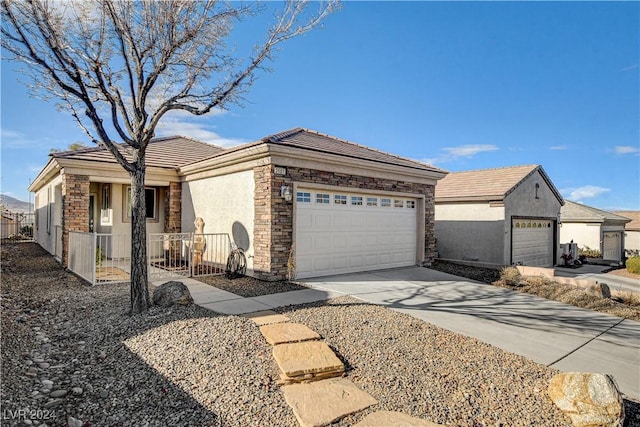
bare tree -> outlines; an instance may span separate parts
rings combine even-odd
[[[106,148],[131,177],[132,235],[131,268],[131,313],[140,313],[148,308],[145,200],[145,152],[160,120],[172,110],[183,110],[195,115],[202,115],[241,101],[242,96],[253,83],[255,73],[273,58],[274,50],[283,42],[313,29],[337,7],[337,0],[314,4],[319,8],[310,12],[306,1],[284,2],[282,10],[276,17],[263,42],[256,45],[251,53],[243,58],[226,45],[235,23],[262,12],[262,6],[256,2],[242,3],[216,1],[166,0],[161,1],[91,0],[82,1],[2,0],[2,46],[9,54],[7,59],[21,61],[33,78],[31,89],[36,95],[57,100],[61,108],[71,112],[91,141]]]

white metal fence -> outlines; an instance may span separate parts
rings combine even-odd
[[[227,259],[231,249],[231,243],[229,235],[225,233],[211,234],[176,233],[164,233],[160,234],[149,234],[147,244],[149,264],[148,269],[148,277],[150,281],[182,277],[224,274]],[[82,232],[69,232],[69,269],[92,284],[115,283],[130,281],[131,239],[129,235],[120,235]]]
[[[130,237],[126,235],[103,234],[71,231],[69,235],[69,258],[68,263],[69,269],[92,284],[129,282],[130,260]]]

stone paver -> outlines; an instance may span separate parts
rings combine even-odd
[[[291,406],[297,419],[301,426],[306,427],[324,426],[350,414],[357,412],[377,403],[377,400],[367,393],[357,388],[351,381],[341,378],[334,378],[307,384],[294,384],[281,387],[286,401]]]
[[[243,316],[255,322],[258,326],[262,326],[267,325],[279,323],[289,322],[289,318],[283,315],[271,310],[262,311],[246,314]]]
[[[287,343],[292,343],[320,339],[320,335],[305,325],[297,323],[280,323],[274,324],[260,326],[260,331],[270,345],[275,345]]]
[[[442,425],[422,419],[409,416],[409,415],[398,412],[390,411],[378,411],[368,415],[362,419],[359,423],[354,425],[354,427],[379,427],[383,426],[388,427],[441,427]]]
[[[316,374],[330,372],[340,373],[344,372],[344,366],[334,353],[325,342],[317,341],[306,341],[298,343],[281,344],[273,347],[273,356],[282,372],[288,377],[293,377],[302,376],[306,374]]]

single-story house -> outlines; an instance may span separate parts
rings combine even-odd
[[[147,151],[147,233],[193,232],[195,217],[204,219],[206,233],[229,233],[235,243],[246,251],[248,275],[270,280],[285,278],[294,263],[298,278],[362,271],[375,268],[429,264],[435,255],[434,214],[434,192],[437,181],[446,175],[445,171],[422,163],[383,152],[307,129],[295,128],[237,147],[225,149],[182,137],[159,138],[152,141]],[[129,177],[103,147],[51,154],[49,161],[28,189],[36,194],[36,241],[52,254],[60,246],[60,257],[65,266],[68,261],[70,231],[110,233],[129,233]]]
[[[584,249],[588,248],[600,251],[604,260],[619,262],[623,260],[625,243],[625,225],[632,220],[623,216],[571,201],[567,201],[561,210],[561,228],[560,233],[561,243],[568,243],[572,241],[577,244],[579,248]]]
[[[632,256],[639,256],[640,252],[640,211],[614,211],[611,213],[631,219],[631,221],[625,224],[625,229],[624,248],[627,257]]]
[[[540,164],[450,173],[437,183],[435,197],[435,228],[438,256],[443,259],[474,261],[498,266],[516,264],[547,267],[555,265],[558,261],[558,220],[564,200]]]

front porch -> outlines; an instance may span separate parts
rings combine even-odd
[[[225,233],[197,234],[193,233],[150,233],[147,239],[148,269],[148,278],[149,282],[179,278],[224,274],[227,260],[231,251],[231,240],[229,235]],[[93,285],[128,282],[130,278],[131,258],[131,236],[126,234],[93,233],[72,231],[69,236],[68,268],[77,275]]]

